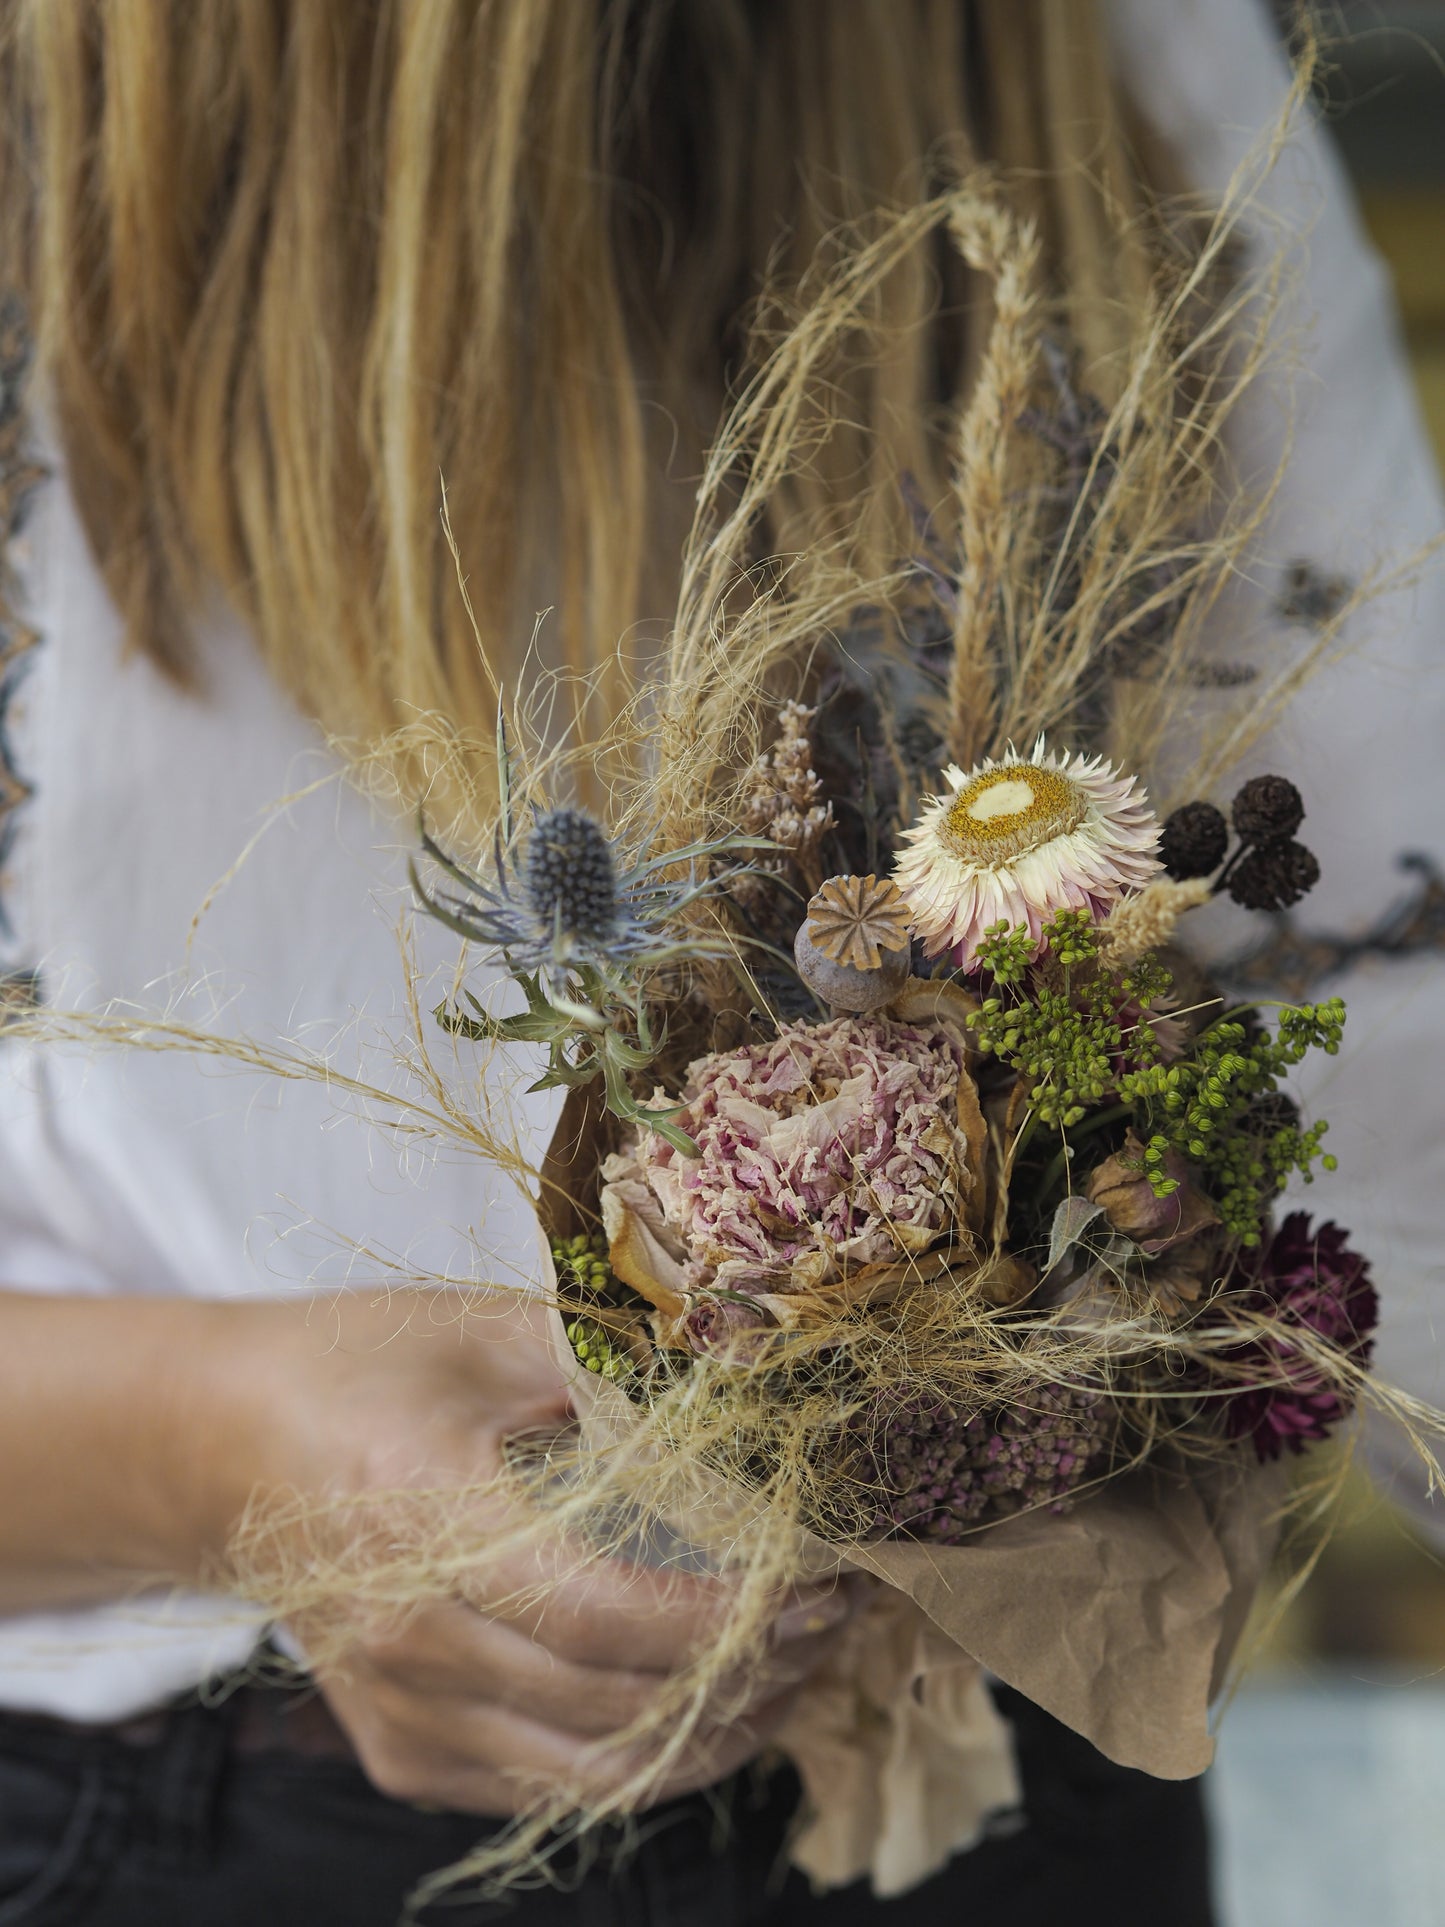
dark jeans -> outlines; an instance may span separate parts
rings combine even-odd
[[[152,1744],[140,1745],[0,1714],[0,1927],[396,1927],[406,1893],[421,1876],[461,1857],[488,1824],[457,1815],[424,1813],[381,1797],[354,1766],[282,1752],[240,1753],[231,1743],[233,1713],[226,1707],[190,1705],[173,1712]],[[481,1927],[506,1920],[527,1927],[856,1927],[875,1922],[914,1927],[964,1927],[996,1915],[1010,1926],[1210,1927],[1206,1838],[1197,1783],[1169,1784],[1120,1770],[1015,1695],[999,1698],[1016,1727],[1029,1814],[1024,1829],[982,1844],[912,1895],[878,1903],[861,1887],[815,1898],[785,1864],[785,1844],[797,1788],[789,1773],[739,1775],[714,1801],[692,1797],[646,1817],[640,1844],[627,1856],[605,1853],[571,1889],[526,1891],[502,1907],[452,1903],[423,1917],[437,1927]],[[732,1813],[725,1839],[719,1840],[721,1809]]]

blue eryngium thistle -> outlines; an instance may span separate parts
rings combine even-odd
[[[539,928],[570,931],[579,942],[604,945],[616,934],[619,912],[617,874],[611,847],[601,826],[580,809],[556,808],[538,815],[527,844],[521,878],[527,905]]]
[[[421,847],[455,889],[429,893],[412,864],[411,879],[422,908],[448,928],[499,956],[526,996],[527,1010],[509,1018],[493,1019],[469,992],[463,992],[474,1016],[442,1004],[434,1014],[446,1030],[478,1040],[525,1041],[548,1045],[548,1068],[533,1089],[605,1079],[607,1109],[660,1132],[688,1155],[696,1152],[690,1139],[668,1121],[673,1112],[644,1110],[630,1092],[629,1077],[651,1063],[663,1041],[654,1032],[641,982],[644,974],[661,966],[727,954],[729,946],[699,936],[677,922],[682,912],[729,881],[737,867],[712,875],[712,859],[725,851],[771,847],[765,839],[729,836],[650,856],[625,859],[592,815],[573,807],[539,809],[516,851],[509,802],[509,757],[504,733],[499,729],[502,804],[492,864],[485,880],[462,868],[420,827]]]
[[[755,846],[762,840],[727,837],[630,864],[623,861],[598,822],[581,809],[561,807],[538,811],[517,858],[511,857],[499,837],[487,880],[464,871],[422,828],[422,849],[460,891],[429,893],[412,867],[412,881],[423,907],[450,929],[500,955],[514,978],[536,977],[548,1002],[572,1005],[596,992],[626,997],[640,968],[721,953],[721,948],[677,928],[675,920],[688,905],[716,891],[729,878],[698,871],[705,859],[744,843]],[[665,879],[663,871],[688,866],[681,878]]]

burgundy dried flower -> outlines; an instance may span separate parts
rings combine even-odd
[[[1225,1427],[1232,1438],[1251,1439],[1260,1460],[1277,1459],[1285,1449],[1296,1452],[1322,1439],[1351,1413],[1352,1401],[1347,1390],[1330,1379],[1292,1340],[1291,1331],[1304,1331],[1327,1342],[1359,1366],[1369,1365],[1379,1309],[1366,1258],[1348,1247],[1346,1231],[1329,1222],[1314,1230],[1306,1213],[1287,1214],[1266,1250],[1252,1262],[1250,1287],[1240,1301],[1240,1309],[1272,1319],[1272,1329],[1251,1339],[1247,1348],[1230,1354],[1231,1364],[1259,1377],[1224,1400]]]
[[[857,1474],[876,1506],[873,1535],[922,1538],[945,1544],[958,1543],[985,1514],[1003,1515],[1039,1506],[1062,1512],[1071,1494],[1099,1465],[1104,1445],[1101,1408],[1097,1394],[1074,1388],[1044,1385],[1030,1393],[1027,1407],[965,1417],[943,1401],[917,1398],[874,1409],[860,1426],[867,1442]]]

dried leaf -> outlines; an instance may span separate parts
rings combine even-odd
[[[1072,1195],[1063,1200],[1056,1209],[1051,1223],[1049,1249],[1045,1269],[1046,1275],[1053,1272],[1070,1253],[1086,1229],[1103,1214],[1103,1206],[1082,1196]]]
[[[958,1127],[967,1148],[966,1168],[962,1175],[966,1178],[967,1197],[965,1220],[971,1232],[980,1233],[984,1230],[986,1207],[986,1185],[984,1179],[987,1163],[988,1130],[976,1084],[965,1069],[960,1075],[957,1092]]]
[[[604,1187],[601,1200],[604,1228],[609,1241],[609,1262],[615,1276],[643,1296],[667,1317],[678,1319],[686,1309],[682,1266],[615,1187]]]
[[[966,1044],[972,1054],[976,1054],[976,1048],[966,1020],[981,1007],[978,998],[953,981],[911,978],[887,1009],[887,1014],[902,1022],[920,1024],[935,1022],[943,1024]]]

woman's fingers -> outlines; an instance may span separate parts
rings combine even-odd
[[[682,1796],[722,1781],[760,1754],[778,1732],[799,1690],[791,1687],[775,1695],[749,1715],[723,1725],[701,1729],[688,1744],[680,1761],[647,1790],[646,1804],[653,1804]]]
[[[387,1494],[415,1485],[456,1496],[482,1549],[470,1599],[431,1606],[386,1640],[355,1624],[345,1674],[326,1681],[326,1693],[374,1783],[399,1798],[488,1814],[512,1813],[541,1787],[587,1794],[579,1769],[602,1799],[623,1786],[638,1805],[723,1778],[765,1744],[787,1695],[823,1663],[854,1602],[843,1587],[777,1599],[772,1621],[749,1605],[761,1636],[742,1664],[712,1686],[701,1721],[681,1679],[675,1717],[669,1681],[725,1642],[741,1608],[733,1579],[604,1557],[561,1536],[538,1544],[546,1522],[499,1478],[518,1432],[569,1433],[565,1375],[557,1365],[547,1309],[488,1294],[459,1306],[455,1294],[418,1293],[358,1307],[349,1298],[336,1316],[341,1328],[322,1357],[309,1331],[285,1353],[309,1379],[286,1407],[312,1416],[285,1438],[260,1483],[290,1490],[380,1495],[379,1526],[387,1531]],[[671,1740],[698,1721],[684,1748]]]
[[[333,1683],[328,1695],[372,1783],[393,1799],[495,1816],[514,1813],[542,1792],[562,1790],[574,1798],[601,1799],[629,1791],[632,1805],[647,1806],[723,1779],[761,1750],[781,1721],[795,1689],[776,1694],[750,1715],[719,1725],[703,1726],[664,1770],[659,1746],[609,1746],[604,1739],[583,1740],[527,1713],[506,1706],[415,1694],[384,1673],[361,1665],[346,1682]]]
[[[568,1772],[578,1753],[578,1740],[502,1707],[452,1704],[407,1692],[386,1675],[358,1665],[346,1681],[332,1681],[326,1696],[374,1787],[394,1800],[496,1816],[515,1813],[539,1784],[557,1784]]]
[[[484,1594],[471,1602],[490,1615],[506,1619],[539,1644],[576,1664],[669,1674],[681,1670],[714,1645],[738,1609],[735,1591],[728,1580],[639,1565],[616,1558],[576,1559],[558,1546],[527,1560],[525,1575],[514,1566],[488,1576]],[[822,1633],[843,1622],[852,1612],[849,1592],[831,1583],[778,1601],[779,1626],[786,1634]]]
[[[622,1731],[657,1705],[664,1678],[653,1670],[597,1666],[571,1661],[534,1641],[513,1626],[450,1601],[418,1614],[395,1640],[367,1643],[366,1657],[370,1665],[416,1695],[442,1698],[450,1707],[479,1702],[496,1704],[578,1737],[598,1737]],[[815,1672],[835,1647],[840,1630],[830,1621],[826,1627],[779,1640],[764,1663],[744,1679],[724,1682],[716,1696],[719,1707],[743,1715]]]
[[[533,1641],[513,1626],[457,1602],[429,1608],[409,1623],[403,1636],[393,1641],[367,1643],[368,1663],[421,1698],[437,1698],[454,1709],[488,1702],[577,1736],[599,1736],[619,1731],[644,1714],[664,1682],[656,1672],[635,1668],[595,1667],[570,1661]]]

